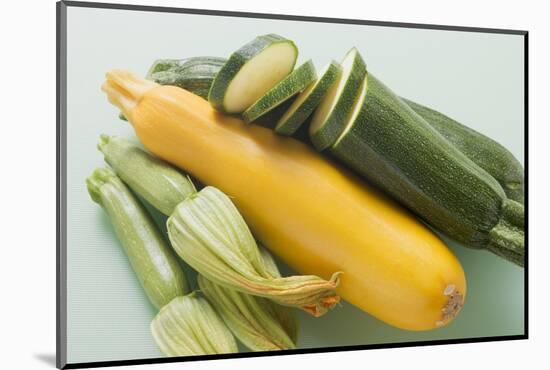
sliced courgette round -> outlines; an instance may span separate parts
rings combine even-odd
[[[312,82],[296,99],[293,103],[280,119],[275,128],[276,132],[283,135],[293,135],[307,119],[319,104],[327,91],[335,83],[341,72],[340,64],[333,61],[325,67],[317,80]]]
[[[220,111],[228,113],[241,113],[285,77],[293,70],[298,54],[298,50],[292,41],[274,34],[259,36],[232,54],[216,76],[209,91],[208,99],[212,106]]]
[[[368,86],[368,76],[365,76],[360,86],[359,94],[352,108],[351,112],[347,121],[342,121],[340,128],[341,133],[334,142],[335,143],[331,146],[331,150],[335,150],[340,147],[340,142],[347,136],[353,134],[349,131],[353,130],[351,129],[358,130],[366,123],[366,109],[364,109],[367,94]]]
[[[347,122],[350,113],[360,91],[360,86],[366,74],[366,66],[361,56],[356,48],[352,48],[346,55],[341,64],[342,72],[337,82],[332,85],[325,95],[314,113],[309,130],[311,140],[315,147],[320,151],[324,150],[331,146],[336,140],[340,134],[343,127],[343,123]]]
[[[264,115],[303,90],[312,82],[317,78],[313,61],[309,60],[297,68],[256,101],[247,109],[243,113],[243,119],[247,122],[251,122]]]

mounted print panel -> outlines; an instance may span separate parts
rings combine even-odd
[[[58,200],[58,367],[166,362],[527,338],[526,295],[526,130],[526,31],[515,31],[117,5],[58,2]]]

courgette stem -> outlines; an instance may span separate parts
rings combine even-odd
[[[501,212],[501,217],[498,222],[489,232],[489,242],[487,248],[490,251],[502,257],[506,258],[520,266],[524,267],[524,255],[525,251],[524,240],[524,207],[519,203],[509,199],[505,199]]]

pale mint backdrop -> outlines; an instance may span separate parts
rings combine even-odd
[[[260,33],[278,33],[294,40],[300,49],[300,62],[311,58],[319,68],[332,59],[339,61],[350,47],[356,46],[365,58],[369,69],[399,94],[435,108],[494,138],[508,148],[523,162],[523,115],[523,41],[521,36],[272,20],[79,8],[68,7],[68,157],[67,161],[68,215],[68,363],[161,357],[149,333],[149,324],[155,312],[138,283],[104,213],[88,196],[84,182],[93,169],[104,164],[95,146],[101,133],[133,138],[133,132],[129,125],[117,118],[117,112],[106,100],[100,89],[106,71],[112,68],[125,68],[143,75],[156,58],[179,58],[202,55],[225,56]],[[324,317],[317,319],[301,314],[300,348],[510,335],[523,333],[524,299],[523,270],[488,253],[451,245],[465,269],[468,282],[468,300],[460,316],[448,327],[429,332],[408,332],[390,327],[345,302]]]

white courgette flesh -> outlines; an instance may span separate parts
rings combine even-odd
[[[309,60],[297,68],[256,101],[248,108],[243,113],[243,117],[246,122],[251,122],[262,116],[297,94],[302,91],[312,82],[316,79],[316,71],[313,62]]]
[[[227,113],[241,113],[289,74],[293,70],[298,54],[298,50],[292,41],[274,34],[270,34],[258,37],[233,53],[218,73],[211,86],[208,99],[216,109]]]
[[[337,62],[331,61],[322,71],[318,80],[311,83],[296,99],[280,119],[275,128],[276,132],[283,135],[293,135],[307,119],[319,104],[327,91],[334,84],[341,72],[341,68]]]
[[[366,74],[366,66],[361,56],[356,48],[352,48],[346,55],[341,64],[342,72],[337,82],[328,90],[314,113],[309,130],[311,140],[316,148],[321,151],[331,146],[335,141],[341,131],[343,122],[347,122],[350,113],[360,91],[360,86]]]

